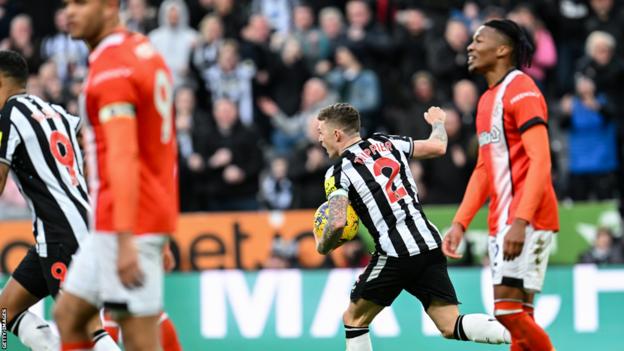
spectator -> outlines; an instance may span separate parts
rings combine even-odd
[[[471,133],[475,130],[475,122],[476,110],[479,96],[476,85],[471,81],[467,79],[463,79],[454,84],[453,89],[453,105],[460,116],[463,131]]]
[[[587,37],[585,49],[585,56],[577,63],[577,72],[595,81],[597,94],[604,93],[612,101],[621,101],[624,96],[620,87],[621,82],[624,81],[624,63],[619,57],[615,56],[616,41],[612,35],[606,32],[598,31],[594,31]],[[623,113],[624,109],[620,108],[617,113]]]
[[[342,43],[346,42],[346,36],[344,26],[344,21],[342,13],[340,10],[334,7],[322,8],[319,15],[319,19],[321,31],[321,37],[326,38],[329,43],[329,57],[318,62],[315,66],[315,73],[322,76],[326,74],[332,69],[332,63],[336,48]]]
[[[247,17],[246,11],[241,8],[239,1],[231,0],[213,0],[213,5],[214,11],[213,13],[220,17],[221,20],[224,25],[224,37],[231,39],[241,39],[241,31],[245,25]],[[207,2],[211,0],[201,0],[199,1]]]
[[[212,14],[216,15],[216,0],[192,0],[190,1],[186,1],[188,7],[190,20],[189,23],[192,28],[200,28],[200,22],[208,15]]]
[[[436,77],[440,91],[444,99],[451,97],[451,88],[455,82],[468,77],[467,72],[467,54],[466,49],[468,44],[469,36],[468,31],[464,23],[458,20],[449,19],[447,23],[445,32],[443,38],[433,42],[427,53],[428,57],[427,62],[432,74]]]
[[[141,33],[146,35],[158,27],[158,21],[156,20],[155,11],[153,8],[149,7],[145,0],[127,0],[127,8],[124,12],[125,18],[125,24],[128,29],[135,32]]]
[[[40,46],[33,34],[32,20],[28,15],[20,14],[15,17],[11,20],[9,37],[3,40],[0,44],[0,49],[5,50],[12,50],[17,52],[25,58],[30,72],[37,72],[42,63],[40,50]]]
[[[424,181],[427,185],[427,203],[442,204],[457,204],[461,202],[464,189],[466,188],[472,168],[468,161],[467,152],[466,152],[468,141],[462,130],[462,124],[458,112],[450,108],[445,108],[446,116],[445,127],[448,138],[447,152],[443,156],[423,161],[424,173]]]
[[[431,127],[426,122],[423,117],[428,108],[432,106],[440,106],[442,101],[437,98],[435,91],[436,84],[432,75],[426,71],[419,71],[412,76],[412,83],[411,96],[408,100],[407,106],[404,108],[389,110],[386,115],[387,123],[391,133],[399,134],[409,136],[415,139],[425,139],[429,137]]]
[[[589,34],[596,31],[603,31],[612,35],[617,43],[621,43],[624,38],[624,13],[616,7],[613,0],[590,0],[589,3],[591,11],[589,16],[585,21],[585,34]],[[617,50],[620,54],[624,53],[624,48],[621,44]]]
[[[551,34],[537,17],[529,5],[518,5],[507,17],[525,28],[532,37],[535,45],[535,52],[533,55],[531,66],[522,69],[533,78],[543,92],[547,70],[555,66],[557,59],[557,54],[555,44]]]
[[[209,202],[208,209],[214,211],[258,210],[259,206],[256,196],[258,192],[259,182],[259,173],[262,166],[262,157],[258,143],[258,136],[250,129],[242,124],[238,118],[237,103],[220,97],[213,102],[213,114],[216,124],[216,128],[212,129],[204,141],[206,146],[206,153],[209,157],[206,161],[206,176],[203,183],[206,191],[206,197]]]
[[[314,26],[314,13],[310,5],[304,3],[296,6],[293,13],[294,25],[293,36],[297,39],[301,46],[303,54],[309,69],[312,73],[317,62],[330,58],[332,50],[329,38],[319,29]]]
[[[377,24],[373,18],[368,4],[362,0],[352,0],[347,3],[346,10],[347,21],[346,36],[347,42],[349,46],[361,51],[361,55],[360,59],[362,63],[367,65],[376,70],[381,69],[385,62],[386,58],[390,57],[393,44],[391,39],[387,34],[381,25]]]
[[[208,70],[218,62],[218,56],[219,50],[223,43],[223,25],[219,17],[215,15],[207,15],[200,23],[200,35],[197,43],[191,52],[189,65],[192,78],[197,88],[195,92],[201,107],[210,110],[209,85],[207,81],[208,74]]]
[[[273,30],[283,36],[287,36],[290,32],[292,28],[292,15],[295,7],[300,2],[297,0],[253,0],[251,4],[251,12],[255,14],[260,14],[267,18]]]
[[[196,106],[193,89],[187,86],[182,86],[176,91],[175,98],[175,109],[179,162],[179,180],[180,200],[181,212],[197,211],[205,209],[205,202],[204,195],[197,191],[200,186],[205,169],[205,160],[208,156],[205,150],[204,144],[210,129],[209,117]]]
[[[485,22],[481,13],[479,5],[476,1],[467,0],[464,4],[462,10],[451,10],[451,18],[456,19],[462,21],[468,30],[469,33],[471,34],[475,32],[481,24]]]
[[[271,160],[268,174],[263,177],[261,184],[261,198],[266,208],[272,210],[285,210],[291,207],[293,196],[293,186],[291,180],[287,178],[288,166],[288,162],[286,158],[282,156],[276,156]]]
[[[59,78],[57,67],[53,61],[48,61],[40,66],[39,75],[43,90],[41,97],[52,103],[64,106],[67,97],[64,93],[63,86]]]
[[[614,120],[618,129],[617,150],[619,164],[619,168],[617,172],[618,186],[618,191],[620,198],[620,214],[624,219],[624,149],[624,108],[620,102],[624,100],[624,92],[620,86],[622,81],[624,81],[624,61],[615,55],[616,42],[613,36],[608,33],[600,31],[595,31],[590,34],[586,41],[586,56],[581,59],[578,64],[577,71],[586,76],[594,81],[596,88],[596,93],[605,95],[607,101],[612,101],[615,107],[615,116]]]
[[[294,188],[293,208],[316,208],[326,200],[323,185],[325,172],[329,166],[330,162],[326,153],[318,141],[318,122],[316,118],[309,118],[307,121],[306,138],[297,145],[291,155],[288,173],[288,178],[292,180]]]
[[[181,0],[165,0],[161,5],[159,12],[159,27],[148,34],[150,39],[156,48],[163,56],[172,73],[175,87],[178,87],[185,83],[188,78],[189,72],[189,59],[192,48],[195,44],[198,34],[196,31],[188,26],[188,11],[185,3]]]
[[[336,52],[336,68],[329,73],[325,78],[332,89],[338,92],[340,101],[346,102],[352,105],[359,111],[362,123],[363,135],[367,135],[375,131],[381,123],[379,116],[379,112],[381,107],[381,93],[378,79],[375,72],[364,68],[362,62],[362,58],[363,54],[360,49],[352,48],[345,46],[339,46]]]
[[[238,44],[232,40],[226,40],[221,46],[219,50],[217,64],[212,66],[207,72],[205,78],[213,102],[220,99],[227,99],[235,103],[239,112],[240,122],[248,127],[254,123],[253,108],[252,81],[256,71],[255,66],[250,60],[239,62]]]
[[[270,61],[269,70],[269,93],[278,105],[281,111],[289,115],[294,114],[299,108],[301,103],[300,94],[305,83],[309,78],[311,74],[304,60],[300,44],[294,37],[291,37],[284,42],[278,56]]]
[[[576,62],[583,56],[584,41],[586,36],[584,24],[589,14],[589,6],[586,0],[562,0],[558,2],[556,15],[557,23],[555,34],[558,48],[557,81],[559,86],[558,91],[559,94],[568,93],[574,90],[574,83],[573,79]]]
[[[305,83],[301,97],[301,105],[299,111],[293,115],[289,116],[279,109],[278,105],[273,101],[267,98],[263,98],[259,99],[259,107],[262,112],[271,118],[272,125],[277,129],[273,132],[272,141],[273,145],[278,153],[284,153],[290,150],[299,141],[305,137],[306,130],[310,119],[315,119],[320,109],[336,101],[336,96],[328,91],[326,83],[322,80],[318,78],[311,78]]]
[[[45,37],[42,42],[41,51],[41,58],[46,61],[49,60],[53,61],[56,65],[58,77],[64,85],[69,84],[74,74],[86,70],[86,66],[88,54],[88,49],[83,41],[76,40],[72,40],[67,33],[67,19],[64,9],[58,9],[55,14],[55,24],[57,32],[53,35]]]
[[[613,198],[616,187],[616,172],[618,165],[616,142],[616,127],[611,119],[614,115],[614,111],[604,93],[596,95],[594,82],[589,78],[581,76],[577,79],[575,96],[563,98],[561,103],[564,114],[570,120],[565,120],[569,126],[569,172],[568,193],[573,200],[586,200],[595,197],[600,200]]]
[[[274,59],[274,55],[269,46],[269,42],[271,39],[271,32],[269,24],[266,18],[261,15],[257,14],[251,16],[248,23],[241,32],[242,39],[240,47],[240,55],[243,60],[250,60],[254,63],[255,71],[252,82],[252,91],[254,97],[262,96],[268,94],[268,85],[271,78],[269,74],[270,62]],[[264,138],[268,138],[270,127],[265,119],[259,119],[254,122]],[[277,34],[274,42],[275,48],[280,47],[283,43]]]
[[[429,20],[424,12],[416,8],[412,8],[397,13],[397,24],[394,34],[395,45],[397,48],[397,55],[400,59],[397,71],[401,78],[401,83],[407,87],[411,84],[410,79],[416,72],[427,69],[427,52],[428,40],[427,36],[430,25]]]
[[[624,263],[624,258],[621,251],[619,249],[614,243],[613,235],[610,229],[602,227],[597,230],[596,237],[593,246],[581,255],[579,259],[579,263],[590,263],[603,265],[604,264],[619,264]]]

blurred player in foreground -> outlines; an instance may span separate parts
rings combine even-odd
[[[64,293],[58,300],[54,314],[61,334],[62,350],[90,350],[92,345],[85,329],[85,322],[98,313],[100,306],[112,312],[122,328],[125,350],[159,350],[158,322],[163,302],[163,267],[162,250],[175,227],[177,213],[176,147],[172,104],[173,92],[171,75],[163,59],[144,36],[126,31],[119,25],[119,0],[65,0],[70,36],[85,40],[90,47],[89,68],[83,99],[83,112],[89,120],[86,136],[91,195],[93,206],[92,233],[81,246],[64,283]]]
[[[317,248],[320,253],[327,254],[337,246],[346,223],[347,208],[350,203],[375,240],[376,251],[367,267],[356,283],[351,293],[351,302],[343,316],[346,335],[347,351],[367,351],[372,350],[368,327],[377,314],[390,305],[404,289],[420,300],[424,308],[444,337],[452,339],[498,344],[510,341],[510,336],[503,326],[490,316],[483,314],[460,315],[455,291],[448,275],[446,259],[441,251],[441,237],[436,227],[427,220],[417,195],[417,188],[408,164],[410,158],[420,159],[440,156],[446,152],[447,137],[444,125],[446,114],[439,108],[431,107],[424,117],[433,128],[429,139],[414,141],[410,138],[375,134],[364,141],[360,135],[360,117],[358,111],[349,104],[339,103],[324,108],[319,114],[319,140],[335,163],[326,173],[325,189],[329,205],[329,217],[322,236],[318,241]]]
[[[480,98],[476,119],[479,148],[478,160],[451,228],[444,238],[443,251],[450,258],[460,258],[456,250],[468,226],[486,200],[490,198],[488,222],[490,234],[489,253],[493,278],[496,317],[512,334],[511,350],[550,351],[554,350],[548,335],[533,319],[533,295],[542,289],[553,235],[559,228],[557,202],[551,179],[551,164],[547,126],[548,113],[545,100],[532,79],[517,68],[529,65],[534,49],[524,31],[511,20],[491,20],[477,30],[468,49],[468,67],[471,72],[481,74],[486,78],[489,88]]]
[[[56,298],[70,262],[80,243],[89,236],[88,217],[91,211],[87,194],[86,182],[83,176],[83,159],[77,137],[82,125],[81,118],[69,114],[60,106],[50,104],[35,96],[26,94],[26,81],[28,77],[28,69],[25,59],[14,51],[0,51],[0,175],[0,195],[3,191],[10,169],[31,210],[36,244],[31,247],[2,290],[0,297],[0,307],[7,312],[7,329],[16,335],[24,345],[35,351],[51,350],[57,351],[59,347],[59,336],[52,332],[48,324],[27,309],[48,295]],[[96,317],[87,327],[89,339],[93,341],[97,350],[115,351],[120,350],[103,328]]]

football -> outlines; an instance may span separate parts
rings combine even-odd
[[[352,206],[350,204],[347,208],[347,222],[345,226],[340,240],[336,247],[341,246],[343,243],[352,239],[357,235],[359,226],[359,218]],[[317,239],[321,237],[329,218],[329,210],[328,203],[327,201],[320,205],[314,214],[314,221],[313,232]]]

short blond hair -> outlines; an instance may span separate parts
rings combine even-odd
[[[593,31],[586,39],[585,47],[585,51],[586,55],[590,56],[596,47],[601,42],[605,44],[611,49],[615,49],[616,43],[615,39],[610,33],[603,31]]]

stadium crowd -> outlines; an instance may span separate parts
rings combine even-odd
[[[292,0],[122,0],[123,20],[130,29],[146,34],[164,56],[174,75],[176,120],[180,160],[181,210],[202,211],[314,208],[324,201],[323,176],[330,162],[318,143],[315,116],[319,109],[334,101],[348,101],[360,111],[366,135],[378,131],[424,138],[430,133],[422,115],[430,105],[441,105],[447,112],[448,153],[443,157],[411,164],[423,203],[459,203],[477,155],[474,118],[478,97],[487,87],[484,81],[468,74],[466,48],[476,28],[487,19],[509,17],[524,26],[537,45],[532,65],[526,72],[537,81],[549,103],[554,179],[559,198],[575,200],[619,198],[624,192],[624,175],[622,157],[624,133],[624,108],[621,103],[624,93],[617,85],[624,80],[624,48],[620,44],[624,35],[624,6],[613,0],[541,0],[537,1],[491,0],[376,0],[330,0],[314,1]],[[28,83],[29,92],[63,106],[72,113],[79,114],[79,92],[87,71],[87,47],[67,37],[67,25],[60,0],[44,2],[0,0],[0,48],[18,51],[27,58],[32,73]],[[20,214],[25,206],[12,183],[0,203],[3,212]]]

